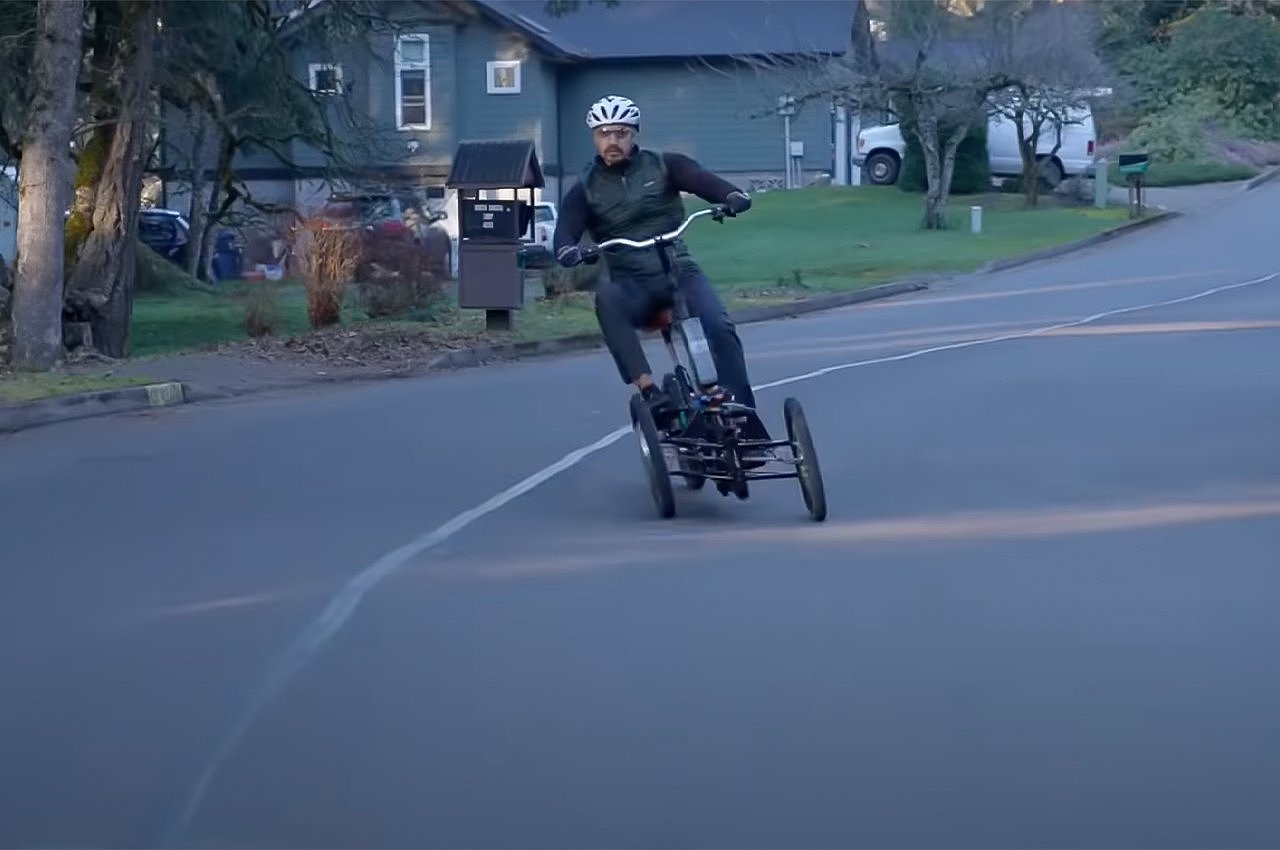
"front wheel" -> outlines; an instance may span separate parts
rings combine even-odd
[[[803,498],[813,520],[820,522],[827,517],[827,508],[824,485],[817,456],[805,415],[799,401],[789,397],[784,401],[784,418],[792,450],[797,458],[797,471]]]
[[[900,163],[891,153],[877,152],[867,158],[864,165],[864,172],[868,178],[868,182],[872,185],[891,185],[897,182],[900,169]]]
[[[633,429],[639,440],[649,482],[651,494],[660,517],[667,520],[675,515],[674,493],[656,425],[651,411],[642,396],[636,394],[631,397],[630,408]]]

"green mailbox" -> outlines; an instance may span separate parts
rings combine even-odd
[[[1144,209],[1144,176],[1147,172],[1150,164],[1150,159],[1148,153],[1121,153],[1118,158],[1119,171],[1125,176],[1129,189],[1129,210],[1131,218],[1140,218]]]

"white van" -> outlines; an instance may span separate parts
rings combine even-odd
[[[1093,175],[1097,139],[1096,126],[1090,107],[1070,112],[1070,122],[1061,129],[1062,143],[1050,159],[1042,165],[1042,171],[1050,184],[1056,187],[1064,178]],[[853,162],[863,169],[864,182],[874,185],[889,185],[897,183],[906,146],[897,123],[865,129],[859,132]],[[1014,121],[1000,114],[992,114],[988,120],[988,149],[990,168],[993,177],[1018,177],[1023,172]],[[1037,145],[1040,158],[1047,158],[1057,142],[1057,132],[1046,123]]]

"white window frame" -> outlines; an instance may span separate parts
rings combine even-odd
[[[522,90],[522,63],[518,60],[493,60],[487,62],[486,73],[487,93],[499,95],[520,94]],[[508,68],[514,69],[514,86],[506,88],[497,86],[495,82],[495,71]]]
[[[309,63],[308,68],[308,74],[310,89],[314,92],[321,94],[330,94],[335,95],[342,94],[344,78],[342,65],[334,63]],[[321,71],[333,71],[337,89],[327,89],[323,90],[318,88],[318,77]]]
[[[430,61],[430,36],[426,33],[403,33],[397,36],[394,52],[394,83],[396,127],[401,130],[430,130],[432,126],[432,107]],[[406,124],[403,117],[402,84],[402,71],[419,70],[423,72],[424,82],[424,124]],[[401,46],[402,41],[422,41],[424,48],[424,57],[422,62],[407,62],[402,55]]]

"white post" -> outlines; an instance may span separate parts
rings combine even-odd
[[[787,190],[793,188],[792,169],[790,115],[784,115],[784,143],[785,169],[784,186]]]
[[[982,218],[983,208],[979,205],[970,206],[971,216],[971,232],[975,234],[981,233],[982,229]]]
[[[834,185],[849,186],[849,170],[851,162],[849,149],[848,120],[847,108],[838,105],[835,114],[835,164]]]
[[[852,110],[848,124],[848,153],[847,166],[849,170],[849,186],[861,186],[861,167],[852,164],[852,157],[856,150],[857,138],[861,128],[860,118],[861,114],[861,107]]]

